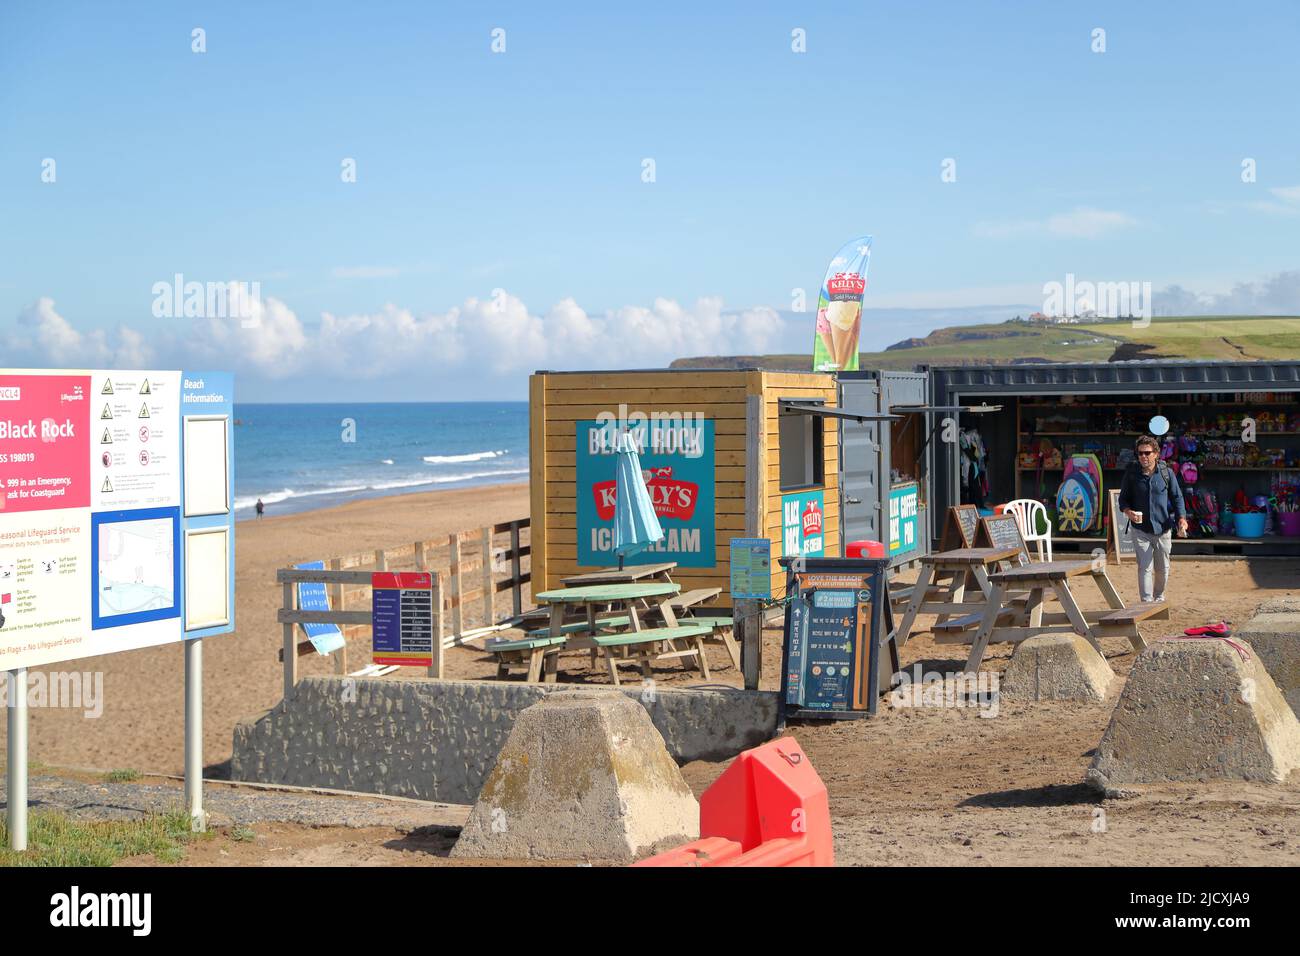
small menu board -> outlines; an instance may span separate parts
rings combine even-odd
[[[947,518],[941,538],[941,551],[975,547],[980,516],[976,505],[970,504],[949,506]]]
[[[781,701],[785,716],[837,719],[867,717],[877,712],[880,696],[888,690],[899,666],[897,648],[892,636],[893,622],[885,582],[889,559],[783,558],[780,563],[787,568],[787,593],[791,598],[787,606],[783,648]]]
[[[433,654],[433,603],[432,574],[425,572],[374,572],[372,576],[372,659],[375,664],[431,667]]]
[[[1108,492],[1110,504],[1110,516],[1111,544],[1115,557],[1116,562],[1120,564],[1123,555],[1135,555],[1135,544],[1131,533],[1132,523],[1119,507],[1120,489],[1113,489]]]
[[[730,543],[730,591],[732,599],[757,600],[769,600],[771,596],[771,540],[767,538],[731,538]]]
[[[1020,531],[1018,522],[1013,514],[1008,513],[980,518],[980,534],[976,547],[1007,548],[1017,548],[1021,555],[1018,563],[1023,564],[1030,560],[1027,548]]]

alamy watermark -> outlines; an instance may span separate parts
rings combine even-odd
[[[48,672],[33,670],[28,673],[25,691],[26,704],[30,708],[58,708],[81,709],[85,718],[96,719],[102,716],[104,700],[103,689],[103,672]],[[11,692],[11,686],[17,679],[11,676],[6,679],[0,679],[0,708],[17,706],[16,694],[23,689],[15,687]]]
[[[239,319],[243,328],[253,328],[259,324],[261,311],[261,295],[260,282],[224,281],[186,281],[182,273],[176,273],[171,281],[156,281],[150,289],[153,295],[152,314],[157,318],[186,318]]]
[[[1089,319],[1116,318],[1132,319],[1135,328],[1145,328],[1150,324],[1152,313],[1152,282],[1125,281],[1111,282],[1078,281],[1073,273],[1068,273],[1064,283],[1053,281],[1045,283],[1042,289],[1044,297],[1043,312],[1046,318],[1070,322]]]
[[[660,410],[650,412],[628,411],[627,403],[620,403],[617,412],[603,411],[596,416],[597,427],[589,430],[589,455],[612,454],[617,451],[619,437],[626,434],[631,438],[639,455],[678,455],[688,458],[698,458],[704,455],[705,421],[704,413]]]
[[[900,670],[893,675],[888,701],[895,707],[975,708],[981,718],[996,718],[1000,711],[1000,678],[998,673],[985,671],[946,674],[935,671],[924,671],[918,661],[910,671]]]

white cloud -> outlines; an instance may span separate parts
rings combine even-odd
[[[976,223],[972,231],[981,238],[1004,239],[1042,237],[1095,239],[1136,226],[1138,221],[1125,213],[1088,207],[1077,207],[1072,211],[1053,215],[1044,220],[1013,220]]]
[[[490,299],[472,299],[443,313],[418,313],[390,304],[375,312],[349,315],[322,314],[318,324],[304,323],[286,303],[271,296],[254,302],[251,322],[233,318],[172,319],[146,333],[130,327],[81,333],[44,297],[23,313],[11,332],[0,327],[0,351],[11,365],[19,362],[39,367],[218,367],[276,382],[305,376],[346,381],[404,378],[416,389],[426,390],[432,375],[480,371],[495,376],[542,368],[567,369],[664,366],[680,356],[763,352],[778,346],[785,327],[776,311],[767,307],[726,311],[720,298],[702,298],[691,307],[660,297],[650,307],[628,306],[600,315],[590,315],[570,297],[560,301],[544,314],[532,313],[521,300],[504,292]]]

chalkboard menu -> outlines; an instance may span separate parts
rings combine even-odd
[[[1030,560],[1027,549],[1019,528],[1018,522],[1012,513],[985,517],[980,520],[980,539],[976,546],[998,548],[1017,548],[1020,553],[1019,563],[1024,564]]]
[[[1123,555],[1135,555],[1135,546],[1131,531],[1131,521],[1122,512],[1119,506],[1119,500],[1120,490],[1113,489],[1108,492],[1110,503],[1111,543],[1117,564],[1121,561]]]
[[[972,504],[949,506],[948,516],[941,538],[941,551],[974,547],[977,535],[979,516],[978,507]]]
[[[892,637],[893,623],[885,582],[888,559],[808,558],[781,558],[787,570],[787,606],[782,666],[782,707],[786,716],[821,718],[860,718],[876,713],[880,695],[888,690],[898,666],[897,648]]]

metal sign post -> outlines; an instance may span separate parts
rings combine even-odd
[[[25,851],[27,847],[27,728],[27,668],[20,668],[8,672],[7,729],[7,824],[10,848],[15,851]]]
[[[184,642],[185,664],[185,732],[184,755],[185,800],[193,832],[204,832],[206,828],[206,816],[202,807],[202,638],[195,638]]]

